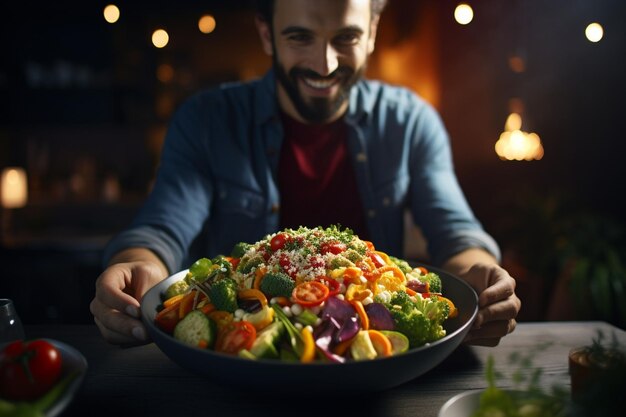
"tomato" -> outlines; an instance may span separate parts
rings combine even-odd
[[[336,255],[346,251],[347,247],[345,244],[337,241],[329,241],[321,244],[320,248],[320,252],[323,254],[331,253]]]
[[[278,233],[270,240],[270,244],[271,250],[275,252],[283,248],[284,248],[285,244],[289,241],[289,235],[285,233]]]
[[[279,260],[279,264],[285,273],[295,280],[297,276],[298,271],[296,267],[294,267],[288,255],[283,253],[280,257]]]
[[[308,263],[309,267],[314,269],[317,268],[325,268],[326,264],[324,258],[318,255],[311,255],[308,260]]]
[[[340,289],[340,282],[334,279],[325,276],[321,276],[316,278],[316,281],[320,282],[328,287],[329,291],[328,297],[333,296],[339,293]]]
[[[55,346],[44,340],[39,339],[28,342],[20,340],[11,343],[4,348],[0,357],[0,397],[18,401],[36,399],[44,394],[52,388],[60,378],[62,361],[61,354]]]
[[[292,296],[295,302],[303,306],[315,306],[320,304],[328,298],[330,290],[327,286],[318,281],[306,281],[296,286],[293,291]]]
[[[250,349],[256,337],[256,330],[252,323],[243,320],[231,323],[219,333],[216,343],[215,348],[216,351],[234,355],[243,349]]]

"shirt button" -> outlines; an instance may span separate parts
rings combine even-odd
[[[356,160],[359,162],[366,162],[367,160],[367,155],[365,153],[361,152],[357,154],[356,155]]]
[[[368,217],[373,218],[376,216],[376,211],[372,209],[373,210],[368,210]]]

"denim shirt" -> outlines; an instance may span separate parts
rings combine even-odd
[[[195,259],[229,253],[236,242],[254,242],[278,230],[281,198],[277,183],[278,160],[283,136],[276,95],[274,73],[270,71],[261,79],[245,83],[232,83],[195,94],[178,109],[168,129],[155,182],[151,193],[130,227],[113,238],[105,248],[104,264],[118,251],[132,247],[145,247],[155,252],[172,272],[188,267]],[[438,265],[456,253],[472,247],[483,248],[500,258],[498,245],[483,229],[473,214],[458,184],[453,167],[448,135],[436,111],[422,99],[407,89],[362,79],[351,89],[345,121],[348,127],[348,146],[371,238],[377,249],[399,257],[403,257],[404,213],[408,210],[426,238],[432,263]]]

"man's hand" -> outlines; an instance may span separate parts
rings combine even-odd
[[[140,319],[140,300],[147,291],[167,276],[167,270],[159,259],[151,253],[146,256],[135,257],[131,256],[119,256],[113,259],[112,264],[96,279],[96,291],[95,296],[90,305],[90,310],[103,337],[112,344],[127,345],[134,345],[148,342],[148,336],[145,328]],[[114,263],[118,261],[132,258],[144,260]]]
[[[485,346],[496,346],[502,337],[513,331],[516,326],[516,318],[522,303],[515,293],[516,282],[504,269],[496,264],[474,264],[462,277],[477,291],[479,309],[478,314],[473,326],[465,340],[469,344]]]
[[[468,282],[477,293],[479,311],[473,326],[465,340],[469,344],[484,346],[495,346],[499,344],[501,338],[512,332],[516,326],[516,318],[521,307],[521,302],[515,293],[516,281],[506,270],[499,266],[491,255],[479,249],[471,249],[454,256],[443,267]]]

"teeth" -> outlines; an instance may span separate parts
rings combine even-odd
[[[333,79],[329,80],[321,80],[317,79],[303,78],[303,81],[309,86],[318,89],[323,89],[331,87],[334,83],[335,82]]]

